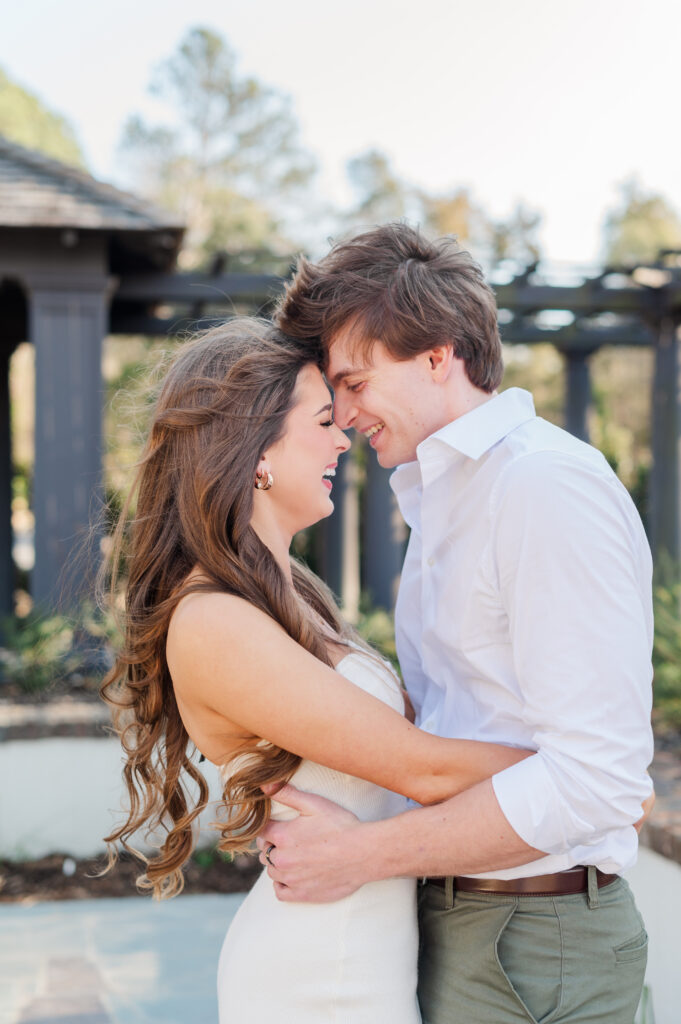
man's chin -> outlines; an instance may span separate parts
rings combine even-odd
[[[376,451],[375,453],[378,463],[384,468],[392,469],[399,464],[399,460],[396,460],[395,457],[388,452],[382,451]]]

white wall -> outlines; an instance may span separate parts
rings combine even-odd
[[[76,857],[89,857],[104,851],[102,839],[120,818],[124,792],[121,778],[122,756],[118,738],[70,737],[0,742],[0,856],[9,859],[32,859],[62,851]],[[204,763],[206,777],[211,784],[211,798],[218,799],[219,791],[215,767]],[[205,829],[200,840],[203,845],[215,840],[211,830]],[[215,817],[209,806],[201,820],[206,826]]]
[[[649,954],[646,981],[651,990],[655,1015],[655,1024],[678,1024],[681,1019],[681,866],[642,846],[639,853],[638,863],[626,876],[634,894],[639,909],[644,919],[649,936]]]

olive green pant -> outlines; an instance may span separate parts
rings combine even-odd
[[[647,955],[647,934],[627,883],[621,878],[599,890],[595,884],[595,871],[589,870],[589,893],[549,897],[508,896],[454,892],[451,878],[445,889],[427,882],[420,887],[419,912],[421,943],[419,962],[419,997],[424,1024],[633,1024],[643,984]]]

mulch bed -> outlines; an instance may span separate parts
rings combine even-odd
[[[124,855],[110,872],[100,877],[94,877],[106,863],[105,858],[75,860],[64,854],[55,854],[38,860],[18,862],[0,861],[0,903],[19,902],[31,903],[52,900],[131,897],[140,895],[135,883],[141,872],[141,864]],[[228,863],[217,855],[201,851],[185,868],[185,892],[190,894],[209,893],[231,893],[248,891],[263,869],[255,857],[238,857],[235,863]],[[150,893],[144,889],[143,894],[151,898]]]

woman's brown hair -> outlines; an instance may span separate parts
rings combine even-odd
[[[279,301],[274,319],[286,334],[328,346],[340,329],[350,328],[359,347],[369,351],[374,341],[381,341],[395,360],[405,360],[444,342],[452,345],[456,356],[463,360],[471,384],[490,393],[498,387],[503,374],[502,348],[498,328],[495,297],[475,260],[449,236],[432,241],[403,222],[382,225],[335,245],[317,264],[300,257],[295,275]]]
[[[298,373],[314,359],[310,351],[262,321],[239,317],[183,346],[164,379],[134,483],[114,533],[111,556],[103,571],[114,603],[124,580],[124,642],[115,664],[102,684],[102,696],[113,709],[114,723],[126,754],[123,772],[129,803],[127,819],[108,836],[110,868],[115,861],[117,842],[140,858],[147,867],[138,884],[160,897],[174,895],[183,887],[182,867],[194,849],[196,818],[208,802],[208,785],[194,761],[195,752],[179,713],[166,660],[165,647],[170,618],[182,597],[199,590],[239,595],[276,620],[294,640],[329,665],[321,619],[340,640],[349,636],[328,589],[304,566],[292,560],[293,591],[272,554],[250,526],[256,469],[263,452],[281,437],[293,405]],[[300,762],[298,757],[264,741],[255,741],[230,760],[223,795],[227,818],[220,823],[220,848],[227,851],[247,849],[270,815],[270,801],[261,792],[262,784],[288,780]],[[162,829],[165,834],[158,855],[149,860],[128,842],[141,827],[147,836]],[[201,577],[186,580],[197,567]]]

